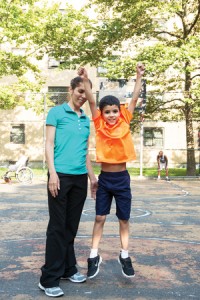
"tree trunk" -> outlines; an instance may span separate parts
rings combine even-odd
[[[184,112],[185,112],[186,126],[186,134],[187,154],[187,166],[186,175],[189,176],[195,176],[196,174],[195,152],[194,147],[194,142],[193,123],[193,116],[192,109],[189,103],[186,101]],[[191,79],[191,73],[189,69],[190,63],[189,61],[186,61],[185,66],[185,91],[188,99],[188,96],[190,99]]]
[[[187,168],[186,175],[189,176],[195,176],[196,174],[196,168],[195,155],[194,142],[193,127],[192,116],[192,112],[190,107],[187,102],[185,106],[186,128],[186,134],[187,152]]]

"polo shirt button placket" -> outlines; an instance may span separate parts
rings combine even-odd
[[[80,125],[81,127],[80,120],[81,119],[78,119],[79,130],[81,130],[81,128]]]

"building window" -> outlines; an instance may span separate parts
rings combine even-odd
[[[49,69],[54,68],[55,68],[59,67],[60,63],[60,61],[53,58],[49,58],[48,61],[48,67]]]
[[[144,146],[157,147],[163,147],[164,143],[164,132],[163,128],[152,127],[150,128],[144,128]]]
[[[52,69],[57,68],[62,64],[66,62],[65,61],[64,58],[56,59],[52,57],[49,57],[48,60],[48,69]]]
[[[65,86],[64,87],[62,86],[57,87],[55,86],[49,86],[48,88],[48,92],[50,100],[56,105],[59,105],[67,101],[68,101],[68,94],[69,88]]]
[[[17,125],[12,125],[12,128],[10,134],[10,142],[16,144],[25,144],[25,125],[23,124],[15,124]]]
[[[12,53],[17,56],[25,56],[26,50],[25,48],[12,48]]]

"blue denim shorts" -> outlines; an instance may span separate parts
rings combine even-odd
[[[110,214],[110,211],[113,197],[115,198],[116,206],[116,216],[121,220],[127,220],[130,218],[131,204],[132,194],[131,196],[130,181],[130,176],[127,170],[120,172],[107,172],[101,171],[98,180],[98,188],[96,198],[96,215],[105,215]]]

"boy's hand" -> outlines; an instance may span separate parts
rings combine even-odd
[[[139,62],[138,62],[136,67],[137,75],[141,76],[140,77],[144,75],[145,69],[145,67],[143,63]]]
[[[83,67],[79,67],[78,71],[78,75],[83,79],[88,79],[88,75],[86,69]]]

